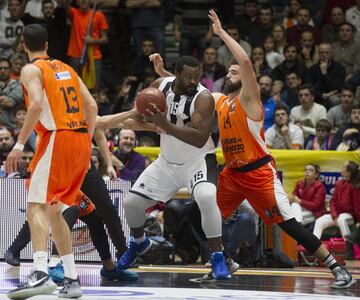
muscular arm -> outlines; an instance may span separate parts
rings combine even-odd
[[[42,77],[40,69],[30,64],[24,67],[21,72],[21,81],[27,91],[29,100],[29,104],[26,115],[25,120],[18,137],[17,142],[20,144],[24,145],[29,138],[35,127],[39,119],[42,109],[43,102],[44,96],[44,92],[42,84]]]
[[[191,117],[191,126],[183,127],[179,127],[172,123],[163,116],[161,119],[156,117],[160,115],[159,111],[154,117],[149,119],[162,129],[168,134],[172,135],[182,141],[189,144],[199,148],[203,147],[208,139],[211,131],[212,125],[212,120],[215,106],[213,96],[207,92],[202,92],[198,97],[195,103],[195,108],[193,113]]]
[[[93,135],[95,127],[97,114],[98,110],[97,105],[94,99],[80,78],[78,77],[79,82],[80,86],[80,93],[84,103],[85,119],[88,124],[89,134],[90,132],[91,136]]]
[[[136,110],[131,110],[129,111],[123,112],[116,114],[111,115],[107,115],[100,117],[97,118],[96,123],[96,128],[102,129],[102,130],[106,128],[120,128],[124,126],[124,122],[128,119],[132,117],[136,114]]]

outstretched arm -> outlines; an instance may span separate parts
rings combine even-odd
[[[210,20],[213,22],[213,27],[214,33],[218,35],[223,41],[231,52],[239,64],[240,68],[240,73],[242,85],[243,86],[241,98],[247,101],[256,102],[258,103],[260,99],[260,92],[257,83],[256,75],[253,69],[251,61],[249,57],[243,48],[233,39],[229,35],[222,27],[221,23],[215,11],[210,10],[209,15]]]

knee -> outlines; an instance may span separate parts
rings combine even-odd
[[[209,184],[199,184],[195,187],[193,192],[195,200],[198,204],[199,207],[204,208],[210,208],[214,207],[212,205],[216,203],[216,188],[213,184],[207,183]]]
[[[62,214],[62,210],[63,206],[62,204],[55,204],[51,205],[48,205],[46,209],[46,212],[50,222],[55,221],[53,220],[58,220],[58,218],[63,218]]]

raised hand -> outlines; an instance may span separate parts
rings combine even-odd
[[[213,23],[213,25],[212,25],[214,33],[218,35],[219,34],[221,30],[223,30],[221,23],[215,11],[211,9],[209,12],[208,16],[209,18]]]
[[[149,60],[153,63],[156,73],[160,74],[164,69],[164,63],[162,58],[160,54],[158,53],[154,53],[149,56]]]

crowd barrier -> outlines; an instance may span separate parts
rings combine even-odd
[[[3,259],[5,252],[16,237],[18,233],[25,221],[27,203],[26,205],[27,193],[25,186],[25,180],[19,179],[0,179],[0,258]],[[71,233],[75,260],[88,262],[93,261],[101,262],[100,258],[92,243],[87,227],[83,222],[78,221],[75,225]],[[125,236],[128,242],[130,231],[124,216],[123,201],[131,187],[130,181],[117,180],[106,182],[111,198],[119,214]],[[22,259],[32,259],[32,254],[31,243],[20,253]],[[114,258],[116,250],[109,239],[110,250]],[[50,242],[48,248],[49,252],[51,248]]]

